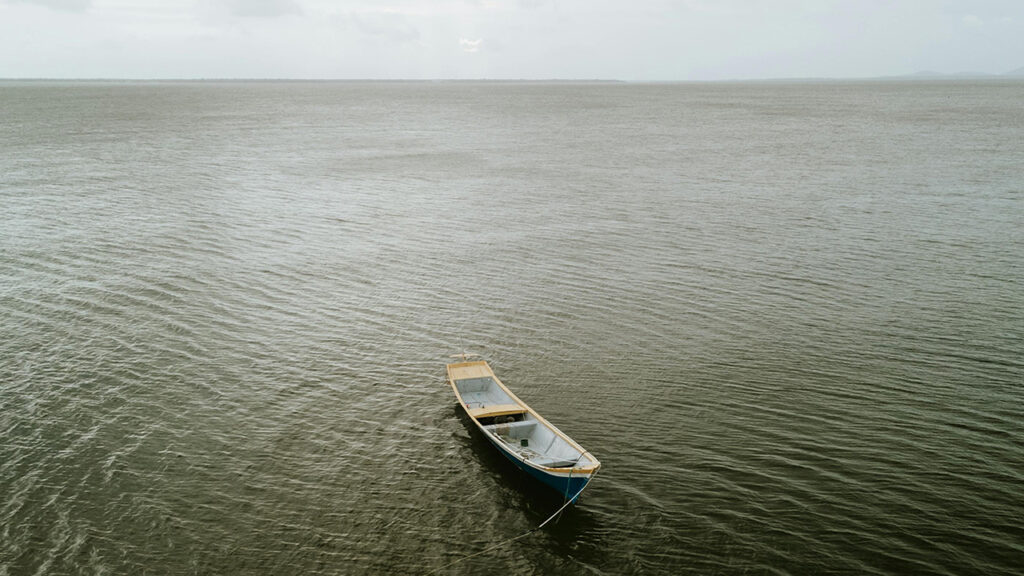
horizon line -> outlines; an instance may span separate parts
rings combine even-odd
[[[897,75],[840,77],[814,76],[747,77],[708,79],[644,79],[626,80],[614,78],[398,78],[314,78],[292,77],[79,77],[0,77],[0,82],[218,82],[234,82],[361,83],[377,82],[382,83],[582,83],[639,84],[704,83],[767,82],[835,82],[896,80],[901,81],[1024,79],[1024,73],[1015,70],[1005,73],[961,72],[957,73],[945,73],[926,71]]]

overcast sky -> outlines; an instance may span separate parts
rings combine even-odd
[[[632,80],[699,80],[788,77],[861,77],[908,74],[919,71],[1003,73],[1024,66],[1024,0],[871,0],[849,1],[809,0],[259,0],[0,0],[0,77],[13,78],[459,78],[598,78]]]

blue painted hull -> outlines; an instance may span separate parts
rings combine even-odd
[[[589,481],[589,475],[580,475],[571,477],[547,473],[545,471],[536,469],[525,463],[509,452],[506,448],[490,439],[485,433],[484,435],[492,445],[518,468],[534,478],[544,483],[566,497],[572,496],[575,504],[579,493]]]

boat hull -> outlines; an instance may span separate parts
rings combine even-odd
[[[571,497],[575,504],[579,494],[590,480],[590,474],[551,473],[541,470],[529,465],[513,454],[502,444],[494,441],[485,433],[484,434],[490,443],[504,456],[518,468],[529,476],[556,490],[567,498]]]
[[[447,364],[448,380],[459,403],[466,414],[488,441],[506,458],[528,475],[575,502],[583,489],[600,467],[600,463],[595,457],[533,410],[503,385],[485,361],[464,362]]]

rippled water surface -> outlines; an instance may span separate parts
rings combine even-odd
[[[420,574],[534,527],[562,502],[517,473],[462,418],[442,375],[449,353],[481,353],[513,391],[599,457],[604,467],[576,507],[541,531],[447,570],[451,574],[1014,574],[1024,561],[1024,82],[653,85],[358,83],[0,83],[0,574]]]

